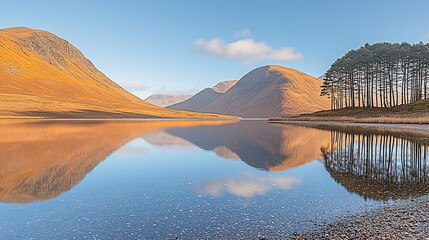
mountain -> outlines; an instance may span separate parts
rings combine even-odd
[[[159,94],[153,94],[146,98],[145,101],[157,106],[161,107],[165,107],[178,103],[183,102],[193,96],[191,95],[187,95]]]
[[[144,101],[129,93],[102,73],[74,46],[67,41],[51,33],[45,31],[19,27],[0,30],[0,118],[27,118],[32,117],[41,118],[65,118],[140,117],[199,117],[203,116],[194,113],[174,111],[157,107]]]
[[[322,80],[316,78],[294,69],[271,65],[257,68],[247,74],[225,93],[206,106],[194,111],[227,114],[231,114],[244,117],[261,117],[284,116],[315,112],[326,109],[330,107],[329,99],[320,96],[320,87],[322,84]]]
[[[232,87],[239,81],[236,80],[229,80],[231,81],[226,81],[218,83],[214,87],[205,89],[199,92],[188,100],[170,106],[167,108],[178,110],[182,110],[199,112],[203,108],[213,102],[228,91]]]

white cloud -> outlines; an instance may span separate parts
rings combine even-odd
[[[251,36],[252,34],[252,33],[249,29],[245,28],[243,29],[235,32],[234,35],[239,38],[246,38]]]
[[[199,194],[203,194],[215,197],[218,197],[225,193],[229,193],[237,196],[242,197],[250,198],[256,195],[263,195],[272,190],[273,189],[277,189],[290,190],[296,185],[303,181],[299,178],[292,177],[286,176],[261,176],[251,173],[244,173],[240,176],[234,177],[214,181],[204,185],[197,191]]]
[[[274,49],[264,42],[256,42],[255,40],[248,38],[229,43],[225,43],[221,40],[215,37],[214,39],[207,41],[203,39],[197,39],[194,45],[196,51],[200,53],[220,58],[229,59],[236,59],[248,64],[266,60],[286,61],[290,61],[302,59],[303,55],[291,48],[286,47]]]

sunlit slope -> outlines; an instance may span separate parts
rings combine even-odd
[[[321,80],[294,69],[271,65],[257,68],[247,74],[236,84],[224,94],[211,103],[198,111],[205,112],[228,114],[245,117],[265,117],[294,115],[313,112],[328,109],[330,105],[328,99],[320,96],[320,86],[323,84]]]
[[[86,121],[74,121],[18,120],[20,121],[2,120],[0,124],[0,202],[9,202],[22,203],[53,198],[77,185],[88,173],[111,154],[122,146],[136,138],[156,130],[173,127],[187,127],[205,125],[218,125],[231,123],[228,121],[189,120],[173,121],[105,121],[96,120]]]
[[[142,100],[126,91],[99,71],[79,50],[67,41],[48,32],[26,28],[10,28],[0,30],[0,117],[51,117],[55,118],[66,117],[201,117],[201,115],[159,108]]]

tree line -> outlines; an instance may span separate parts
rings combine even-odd
[[[401,43],[386,43],[367,44],[356,50],[352,50],[334,62],[325,74],[323,80],[321,95],[331,98],[331,109],[351,108],[360,107],[368,108],[379,107],[386,107],[386,108],[409,103],[424,99],[429,98],[429,44],[424,44],[421,42],[417,44]]]

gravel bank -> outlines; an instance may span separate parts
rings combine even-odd
[[[322,225],[318,225],[311,229],[298,233],[292,234],[291,239],[429,239],[429,195],[415,200],[400,201],[390,204],[378,209],[370,210],[360,214],[344,217],[335,222]]]

